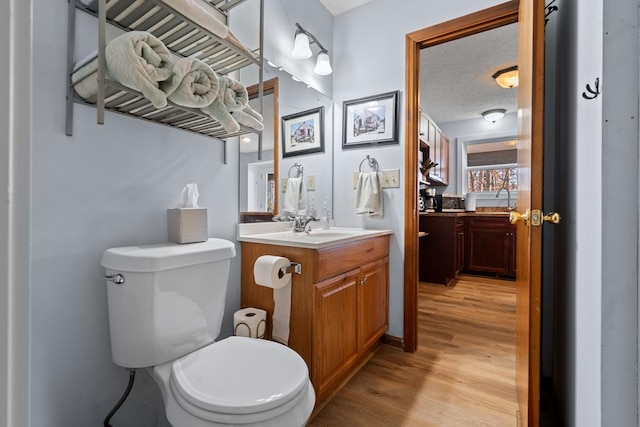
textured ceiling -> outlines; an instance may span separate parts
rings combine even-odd
[[[498,86],[491,76],[497,71],[517,64],[517,24],[511,24],[471,36],[423,49],[421,53],[420,78],[420,103],[430,117],[438,124],[454,121],[479,118],[484,111],[500,108],[506,109],[508,114],[517,111],[517,89],[504,89]]]

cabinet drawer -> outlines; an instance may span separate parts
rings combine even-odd
[[[466,222],[468,228],[487,228],[494,229],[509,228],[511,225],[507,216],[485,216],[481,217],[467,217]]]
[[[368,262],[388,255],[389,240],[389,236],[383,236],[318,250],[317,253],[318,258],[316,264],[318,267],[316,272],[315,281],[319,281],[345,272],[363,265]]]

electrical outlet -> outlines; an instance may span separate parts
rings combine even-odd
[[[308,175],[306,178],[306,186],[308,191],[315,191],[315,175]]]

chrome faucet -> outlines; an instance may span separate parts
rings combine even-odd
[[[275,221],[282,221],[284,222],[293,221],[293,226],[292,230],[295,232],[309,232],[308,228],[311,221],[319,221],[319,219],[313,216],[297,215],[285,215],[281,216],[279,215],[275,215],[272,220]]]
[[[504,186],[500,188],[496,194],[495,197],[498,198],[502,190],[506,190],[507,194],[507,209],[508,211],[512,211],[516,208],[511,206],[511,199],[510,190],[505,186]]]
[[[319,218],[317,218],[313,216],[296,216],[294,220],[293,231],[296,232],[308,232],[308,226],[309,228],[311,222],[314,221],[319,221]]]

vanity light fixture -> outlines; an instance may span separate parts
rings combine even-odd
[[[328,75],[332,73],[332,69],[328,52],[313,34],[302,28],[299,23],[296,23],[296,29],[293,49],[291,53],[294,58],[301,59],[311,58],[312,54],[310,47],[310,43],[314,43],[321,49],[316,60],[316,64],[314,68],[314,72],[319,75]]]
[[[497,84],[503,88],[514,88],[518,86],[518,66],[517,65],[500,70],[493,74],[492,76],[496,81]]]
[[[495,123],[498,120],[502,119],[507,111],[504,109],[493,109],[483,112],[482,115],[485,120]]]

